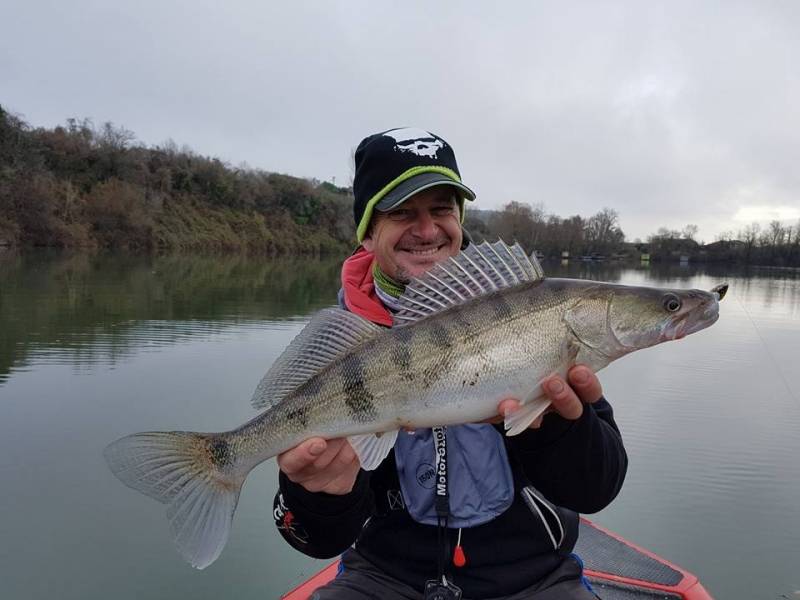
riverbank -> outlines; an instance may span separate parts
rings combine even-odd
[[[67,120],[67,124],[53,129],[35,128],[0,108],[0,245],[20,248],[41,247],[142,250],[247,250],[272,256],[341,254],[351,249],[354,237],[351,212],[352,200],[350,190],[322,182],[246,168],[235,168],[214,158],[199,156],[187,148],[179,149],[171,142],[152,148],[136,144],[134,133],[108,123],[97,129],[90,121]]]

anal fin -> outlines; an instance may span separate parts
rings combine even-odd
[[[394,446],[398,435],[398,430],[394,430],[378,434],[363,434],[348,437],[348,441],[356,453],[363,469],[368,470],[373,470],[378,467]]]
[[[551,403],[549,399],[543,395],[539,395],[525,402],[519,409],[512,413],[505,416],[504,421],[504,426],[506,431],[506,435],[511,436],[518,435],[527,429],[538,417],[542,415]]]

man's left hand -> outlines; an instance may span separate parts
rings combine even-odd
[[[550,412],[555,412],[565,419],[576,420],[583,414],[584,404],[597,402],[602,396],[602,387],[595,373],[583,365],[576,365],[569,370],[566,381],[558,375],[553,375],[545,379],[542,383],[543,390],[552,403],[548,410],[531,424],[530,428],[537,428],[541,425],[543,417]],[[517,410],[521,404],[515,399],[504,399],[498,406],[499,415],[504,415]]]

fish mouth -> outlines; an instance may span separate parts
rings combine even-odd
[[[667,340],[678,340],[712,325],[719,319],[719,313],[715,306],[706,310],[700,317],[693,319],[688,314],[674,322],[670,328],[664,333]]]

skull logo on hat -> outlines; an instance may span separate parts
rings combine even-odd
[[[410,152],[418,156],[422,156],[436,158],[438,151],[445,146],[445,141],[427,131],[417,128],[403,128],[389,131],[383,134],[395,140],[395,150],[403,152]]]

